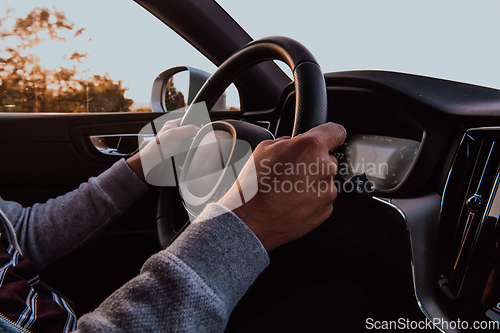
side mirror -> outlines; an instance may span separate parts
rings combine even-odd
[[[151,108],[153,112],[165,112],[177,110],[190,104],[201,88],[211,75],[203,70],[185,66],[179,66],[167,70],[158,75],[153,84],[151,99]],[[227,96],[225,91],[215,105],[213,109],[218,111],[233,110],[239,110],[239,106],[228,108],[226,102]]]

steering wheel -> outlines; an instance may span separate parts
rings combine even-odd
[[[251,42],[227,59],[206,82],[200,90],[187,110],[180,125],[194,124],[201,127],[208,124],[207,118],[196,112],[194,105],[201,102],[205,102],[208,110],[212,109],[218,99],[226,89],[241,72],[250,67],[267,60],[280,60],[286,63],[293,72],[296,97],[295,116],[292,137],[293,137],[327,121],[327,97],[324,77],[320,67],[314,57],[308,49],[300,43],[290,38],[277,36],[261,39]],[[175,188],[163,187],[160,192],[157,215],[158,233],[162,247],[166,247],[188,224],[186,212],[182,207],[180,198]],[[215,130],[220,131],[222,137],[232,139],[235,143],[239,139],[249,142],[252,149],[261,141],[272,138],[262,127],[248,123],[235,121],[209,123]],[[209,154],[207,151],[200,153],[201,146],[195,146],[199,148],[189,151],[182,169],[181,179],[189,178],[189,173],[196,174],[201,173],[196,163],[203,159],[197,158],[196,153],[206,158]],[[210,188],[200,191],[195,188],[183,187],[182,196],[190,195],[199,201],[208,200],[199,206],[202,207],[212,199],[211,193],[220,193],[221,189]],[[201,129],[193,143],[201,143],[205,134]],[[219,185],[217,179],[207,182],[211,185]],[[234,152],[234,144],[232,150],[227,152],[228,157]],[[221,153],[214,153],[215,157],[220,159]]]

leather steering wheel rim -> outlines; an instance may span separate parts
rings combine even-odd
[[[273,36],[251,42],[227,59],[205,83],[198,93],[181,121],[181,125],[190,124],[201,125],[200,121],[191,107],[194,103],[205,102],[208,110],[211,110],[221,95],[237,76],[246,69],[259,63],[269,60],[280,60],[286,63],[293,72],[296,96],[295,117],[292,136],[295,136],[327,121],[327,100],[325,80],[320,67],[315,58],[305,46],[291,38],[279,36]]]
[[[204,121],[194,110],[193,105],[205,101],[208,110],[211,110],[221,95],[237,76],[246,69],[259,63],[269,60],[280,60],[286,63],[293,72],[296,97],[294,124],[292,137],[304,132],[327,121],[327,96],[325,80],[320,67],[315,58],[307,48],[300,43],[288,37],[275,36],[261,39],[251,42],[227,59],[205,83],[193,100],[182,120],[180,125],[194,124],[201,127]],[[182,220],[178,212],[179,200],[180,198],[175,188],[162,188],[160,192],[157,213],[157,225],[161,246],[166,247],[186,227],[189,221],[179,223],[178,219]]]

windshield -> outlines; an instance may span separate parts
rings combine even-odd
[[[442,78],[492,87],[500,89],[500,67],[498,61],[500,46],[498,42],[500,2],[491,0],[465,1],[434,1],[430,0],[414,1],[386,0],[330,1],[318,0],[298,1],[294,0],[284,1],[257,0],[251,1],[217,0],[220,5],[255,39],[272,35],[284,35],[298,40],[311,50],[319,62],[324,72],[351,70],[388,70]]]

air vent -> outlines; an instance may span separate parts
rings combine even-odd
[[[500,128],[480,128],[468,130],[463,138],[447,180],[445,191],[443,195],[440,224],[439,253],[441,274],[439,284],[444,293],[453,301],[461,314],[470,314],[477,311],[478,307],[486,306],[486,298],[492,298],[491,292],[495,282],[494,277],[498,275],[495,266],[497,248],[498,232],[497,223],[499,211],[500,199],[495,203],[495,195],[498,187],[500,158]],[[496,299],[495,304],[500,300]]]

